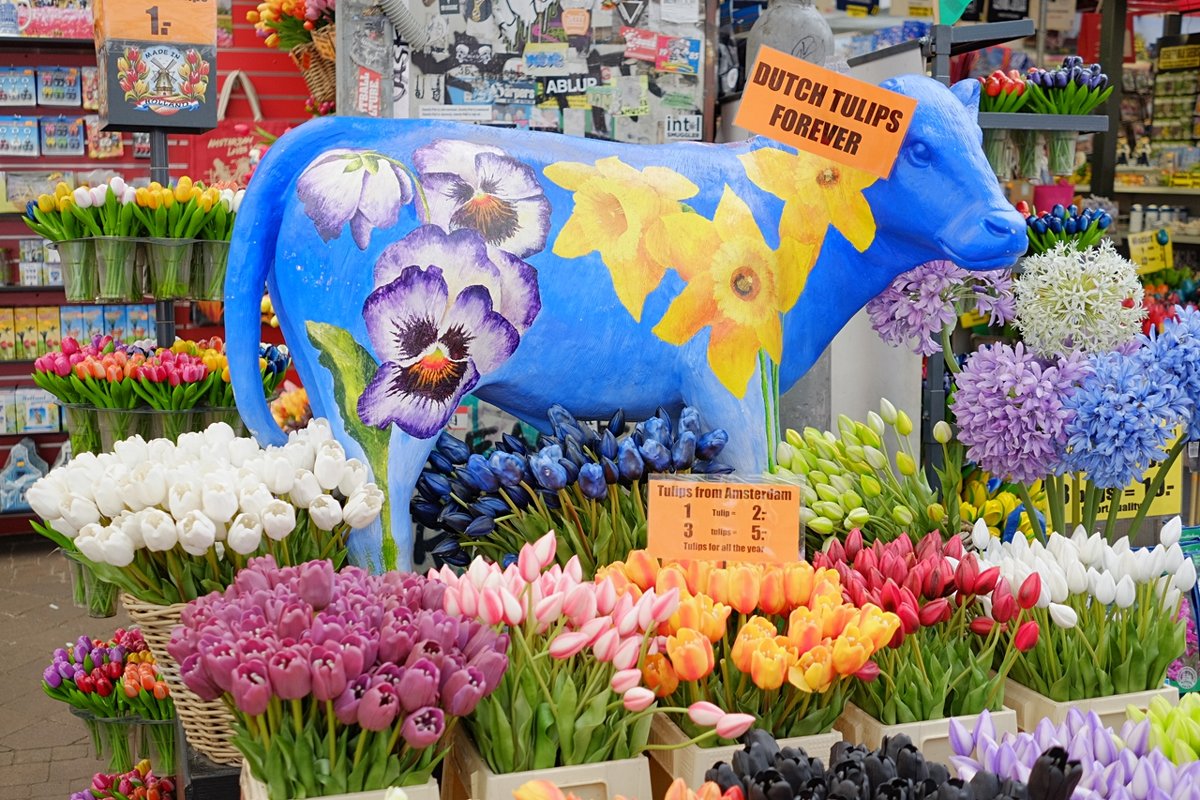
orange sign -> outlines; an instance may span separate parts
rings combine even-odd
[[[916,106],[916,100],[823,68],[770,48],[762,47],[744,90],[735,125],[782,143],[885,178],[889,176]]]
[[[663,560],[705,560],[788,563],[799,559],[800,493],[796,486],[770,483],[732,483],[682,479],[651,479],[649,486],[648,551]]]
[[[93,0],[95,35],[98,47],[109,39],[137,41],[149,43],[216,45],[217,0],[145,0],[141,3],[134,0]]]

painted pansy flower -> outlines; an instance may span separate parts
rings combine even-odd
[[[640,321],[644,300],[662,281],[667,267],[647,248],[647,236],[661,230],[662,217],[681,211],[681,201],[698,194],[698,186],[669,168],[652,166],[639,171],[614,157],[599,160],[593,165],[570,162],[552,163],[543,168],[545,175],[556,184],[574,193],[575,208],[555,240],[552,252],[562,258],[577,258],[597,250],[611,274],[617,297],[635,320]]]
[[[327,151],[309,165],[302,174],[297,184],[298,197],[303,202],[307,216],[312,220],[324,241],[339,237],[345,225],[349,222],[354,240],[359,249],[366,250],[372,229],[390,227],[396,223],[402,207],[414,199],[414,182],[401,164],[377,152],[337,149]]]
[[[874,239],[876,226],[870,206],[861,192],[877,180],[877,176],[804,152],[793,153],[769,147],[765,147],[739,157],[751,181],[760,188],[785,201],[779,229],[781,239],[790,238],[802,243],[820,245],[830,224],[861,252],[867,250]]]
[[[414,151],[413,159],[428,205],[428,222],[439,226],[449,232],[462,229],[475,230],[493,248],[524,258],[544,249],[549,229],[551,208],[535,173],[531,167],[509,156],[499,148],[457,140],[438,140]]]
[[[747,204],[727,186],[712,221],[698,214],[678,212],[663,218],[660,235],[650,242],[650,247],[688,283],[652,330],[667,343],[682,345],[707,326],[712,326],[708,344],[708,359],[711,369],[724,386],[736,396],[742,396],[756,366],[760,349],[778,364],[782,357],[782,325],[780,314],[795,305],[812,265],[815,247],[793,243],[788,252],[771,250],[764,240]]]

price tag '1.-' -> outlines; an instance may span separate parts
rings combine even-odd
[[[734,483],[665,478],[650,480],[649,488],[648,551],[662,560],[706,560],[789,563],[799,559],[800,493],[796,486],[768,483]]]

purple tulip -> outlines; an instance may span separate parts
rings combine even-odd
[[[203,653],[202,658],[204,671],[223,692],[232,692],[232,677],[233,670],[238,666],[239,660],[232,641],[224,641]]]
[[[1093,734],[1093,750],[1095,759],[1102,764],[1111,764],[1117,757],[1117,747],[1113,739],[1112,732],[1097,721],[1092,728]],[[1140,797],[1136,800],[1145,800]]]
[[[383,683],[388,683],[397,688],[406,670],[403,668],[391,663],[381,663],[371,674],[371,685],[377,685]]]
[[[314,647],[310,653],[311,685],[313,696],[319,701],[333,700],[341,696],[347,687],[348,671],[345,666],[343,652],[335,647]],[[355,672],[355,676],[361,675],[361,670]]]
[[[441,694],[443,706],[447,714],[453,717],[465,717],[472,713],[485,693],[486,683],[483,672],[474,667],[466,667],[450,674],[446,681]]]
[[[949,738],[954,753],[960,756],[969,756],[975,751],[975,741],[970,731],[956,718],[951,718],[949,722]]]
[[[340,650],[341,661],[343,668],[343,674],[351,676],[362,674],[367,664],[367,641],[361,634],[350,633],[343,636],[340,643],[327,642],[327,647],[332,650]]]
[[[386,626],[380,630],[378,654],[379,661],[390,663],[403,663],[407,658],[413,647],[413,638],[410,632],[397,625]]]
[[[50,688],[55,689],[61,686],[62,682],[62,676],[54,666],[50,665],[45,668],[43,672],[43,680]]]
[[[334,590],[334,572],[332,562],[324,560],[306,562],[299,567],[299,579],[297,589],[301,598],[318,612],[328,606],[332,599]]]
[[[223,690],[211,679],[200,654],[194,652],[180,664],[180,678],[187,687],[202,700],[211,701],[219,699]]]
[[[345,725],[354,725],[357,721],[357,714],[359,705],[362,698],[371,685],[371,678],[365,674],[359,676],[349,683],[339,697],[335,699],[334,704],[335,714],[340,722]]]
[[[258,658],[264,660],[271,656],[273,649],[270,644],[262,639],[256,638],[243,638],[236,643],[235,650],[241,661]]]
[[[314,618],[311,629],[312,641],[316,644],[323,644],[328,641],[339,642],[346,632],[342,624],[335,619],[320,614]]]
[[[253,659],[237,665],[232,674],[232,694],[236,706],[241,712],[251,716],[256,716],[265,713],[272,695],[272,690],[267,665],[258,659]]]
[[[82,645],[77,643],[74,649],[74,662],[78,664],[83,664],[90,652],[90,645]]]
[[[267,662],[269,675],[272,687],[279,698],[285,700],[301,699],[309,694],[312,688],[312,678],[308,664],[304,658],[292,648],[285,648],[270,655]]]
[[[65,662],[70,660],[70,655],[65,648],[61,647],[55,649],[53,653],[53,660],[56,662]]]
[[[507,655],[490,650],[484,650],[470,660],[469,665],[475,667],[483,674],[486,688],[485,694],[489,694],[495,690],[508,666],[508,660]]]
[[[276,629],[280,637],[297,639],[312,626],[312,608],[302,603],[291,603],[284,608],[276,625]]]
[[[73,679],[77,670],[75,666],[67,662],[57,662],[56,667],[61,678],[68,679]]]
[[[419,658],[407,667],[397,687],[398,694],[405,711],[410,712],[437,702],[440,674],[440,670],[434,662],[426,658]]]
[[[357,714],[358,724],[366,730],[378,731],[386,729],[392,725],[400,711],[400,701],[396,691],[388,682],[372,685],[363,695],[358,705]]]
[[[445,719],[443,711],[439,708],[433,707],[425,707],[415,711],[406,718],[402,727],[401,734],[408,745],[415,749],[423,749],[436,743],[441,737],[445,730]]]
[[[266,574],[248,565],[247,567],[239,571],[234,579],[233,587],[236,593],[248,594],[260,590],[267,590],[271,588],[270,580]],[[251,559],[251,564],[257,559]]]

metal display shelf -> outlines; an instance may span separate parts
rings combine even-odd
[[[1157,194],[1191,196],[1200,196],[1200,188],[1163,186],[1120,186],[1118,185],[1113,187],[1113,192],[1117,194]]]
[[[80,39],[4,36],[0,36],[0,51],[22,51],[37,50],[78,51],[82,50],[93,51],[95,46],[93,39]]]
[[[1026,113],[980,112],[978,115],[980,127],[986,129],[1030,130],[1043,131],[1072,131],[1088,133],[1097,132],[1106,132],[1109,128],[1109,117],[1104,115],[1069,115]]]

